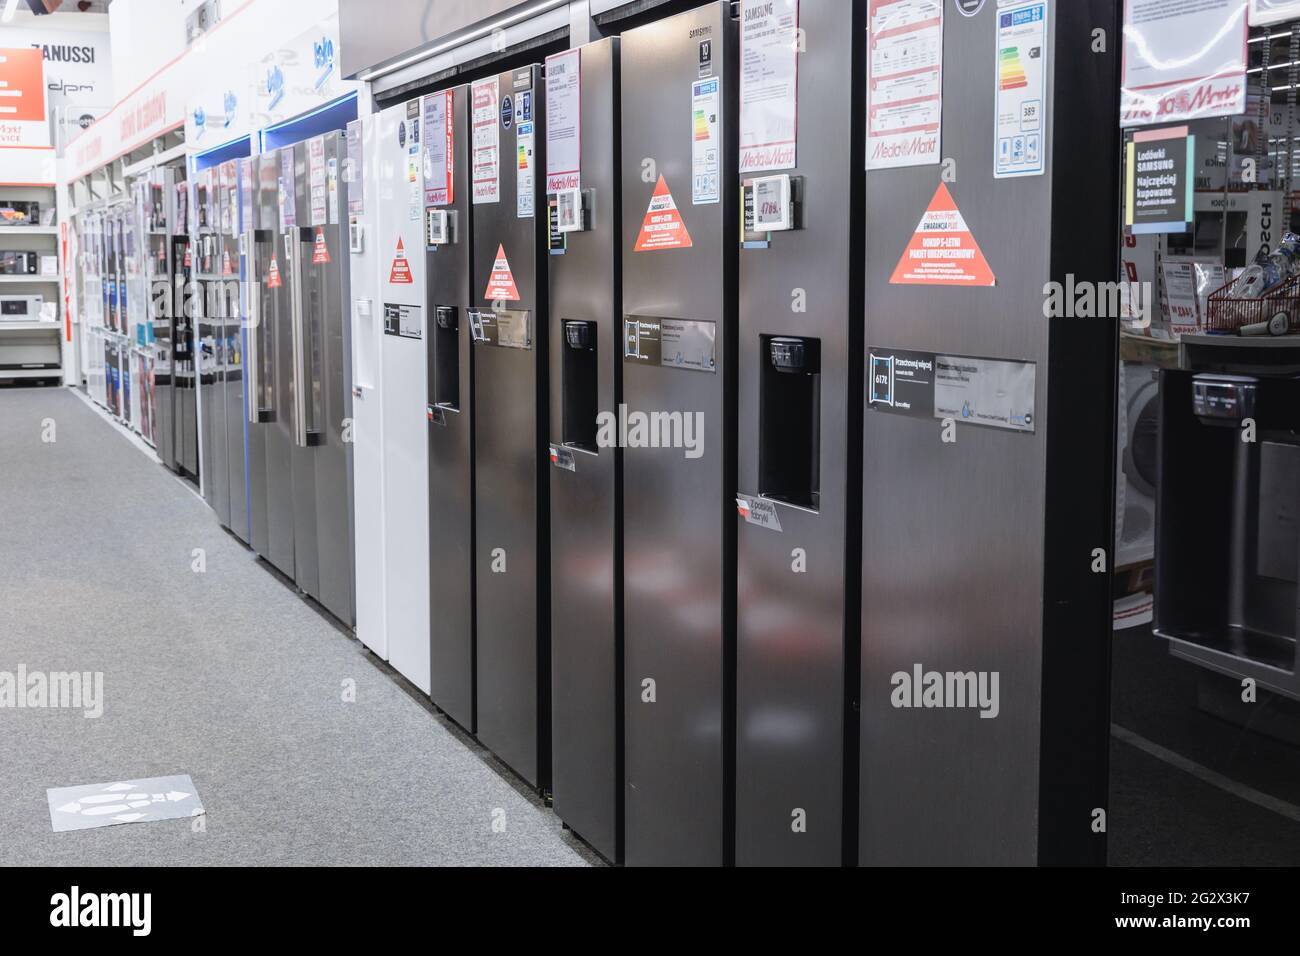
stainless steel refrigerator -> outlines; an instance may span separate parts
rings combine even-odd
[[[543,93],[540,67],[531,65],[471,84],[473,236],[473,307],[468,315],[474,337],[474,441],[476,496],[476,717],[478,738],[531,785],[544,789],[548,783],[550,742],[548,474],[544,443],[547,437],[547,258],[540,129]]]
[[[548,96],[547,207],[550,262],[550,425],[553,802],[558,816],[608,859],[618,860],[621,848],[622,767],[621,620],[622,575],[620,449],[597,443],[599,415],[617,415],[622,377],[619,133],[618,38],[605,38],[546,60]]]
[[[621,44],[623,300],[623,399],[630,414],[665,416],[671,433],[640,441],[629,416],[624,462],[626,862],[631,865],[720,865],[727,861],[731,834],[728,753],[732,733],[735,572],[735,356],[738,199],[736,184],[736,25],[727,2],[709,4],[624,33]]]
[[[221,252],[220,272],[221,326],[220,335],[222,360],[221,371],[225,406],[227,485],[229,502],[227,527],[243,542],[249,539],[246,477],[247,447],[244,377],[244,347],[242,329],[244,314],[241,285],[240,226],[240,160],[231,160],[219,166],[219,229]]]
[[[351,399],[350,323],[343,321],[350,293],[346,220],[346,186],[340,173],[346,150],[343,133],[333,132],[293,145],[291,165],[282,163],[282,171],[293,170],[292,193],[284,201],[294,203],[294,221],[282,232],[281,241],[289,276],[289,346],[287,361],[292,399],[292,449],[295,579],[300,588],[349,626],[354,620],[350,429]]]
[[[446,158],[425,164],[426,227],[431,222],[436,230],[431,238],[426,231],[428,433],[429,465],[431,697],[434,703],[464,728],[474,733],[474,609],[474,455],[473,350],[468,316],[471,300],[471,228],[469,87],[463,85],[424,97],[426,152],[439,145]],[[444,130],[440,140],[433,130],[441,124]]]
[[[351,382],[350,333],[342,311],[347,300],[346,189],[340,170],[345,151],[341,134],[333,133],[256,156],[249,163],[248,197],[241,210],[249,311],[242,368],[247,381],[249,532],[253,549],[346,625],[354,624],[351,475]]]
[[[230,525],[230,502],[224,365],[226,309],[221,282],[221,264],[224,250],[221,229],[221,179],[219,166],[197,171],[194,190],[197,226],[194,236],[197,247],[195,270],[197,318],[200,434],[203,496],[223,526]]]

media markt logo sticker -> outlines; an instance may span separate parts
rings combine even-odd
[[[664,177],[660,174],[634,248],[636,252],[692,247],[693,243]]]

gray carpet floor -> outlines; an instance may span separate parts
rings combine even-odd
[[[600,862],[542,803],[478,745],[437,716],[415,691],[278,579],[217,522],[202,500],[68,389],[0,389],[0,671],[96,671],[104,673],[104,716],[87,720],[80,711],[0,708],[0,865],[580,865]],[[61,833],[51,833],[45,790],[51,787],[190,773],[207,811],[201,831],[188,819]],[[196,548],[206,551],[206,573],[191,570]],[[55,442],[41,441],[45,419],[55,422]],[[343,701],[346,681],[355,681],[355,702]]]

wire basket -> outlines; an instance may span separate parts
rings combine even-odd
[[[1205,331],[1231,333],[1249,325],[1266,325],[1279,316],[1285,316],[1287,332],[1300,328],[1300,275],[1292,277],[1260,298],[1246,298],[1234,297],[1229,294],[1232,281],[1211,292],[1207,300]]]

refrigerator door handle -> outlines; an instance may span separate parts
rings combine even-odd
[[[261,388],[259,379],[260,359],[260,342],[262,313],[261,292],[257,272],[257,247],[255,230],[250,229],[245,232],[247,275],[247,337],[244,361],[248,400],[246,410],[249,423],[258,424],[261,419]]]
[[[291,280],[290,284],[291,322],[293,358],[293,386],[294,404],[293,415],[295,444],[301,447],[308,447],[307,428],[306,356],[304,340],[300,282],[301,277],[300,252],[296,228],[284,233],[286,254],[289,261]]]

